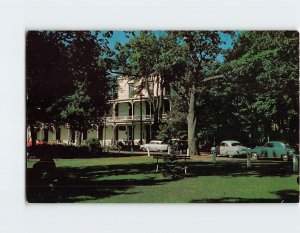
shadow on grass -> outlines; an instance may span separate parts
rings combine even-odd
[[[171,180],[160,178],[153,176],[155,172],[155,163],[149,159],[149,163],[131,164],[106,165],[78,167],[60,167],[56,168],[54,181],[44,183],[34,178],[33,169],[28,168],[26,177],[27,199],[29,203],[64,202],[78,202],[86,200],[95,200],[123,194],[129,195],[136,194],[131,189],[138,186],[149,186],[160,185],[171,181]],[[251,168],[247,169],[245,160],[232,160],[230,161],[219,161],[214,165],[209,162],[188,162],[188,173],[185,177],[217,176],[228,177],[244,177],[248,176],[263,177],[284,177],[293,175],[291,162],[273,161],[260,161],[254,162]],[[299,193],[293,190],[284,190],[277,193],[279,199],[247,199],[236,197],[232,197],[216,199],[193,200],[192,203],[203,202],[232,202],[249,203],[253,202],[257,203],[280,202],[298,202]],[[136,175],[132,179],[130,175]]]
[[[228,197],[220,198],[210,199],[192,200],[191,203],[298,203],[299,201],[299,192],[298,192],[294,190],[280,190],[282,191],[275,192],[273,193],[277,195],[277,198],[272,199],[262,198],[248,198],[232,197]]]
[[[251,168],[247,168],[246,160],[231,160],[227,161],[221,160],[223,161],[217,161],[216,165],[209,162],[191,162],[187,163],[188,169],[188,176],[192,177],[199,176],[212,176],[235,177],[248,176],[265,177],[269,176],[270,177],[286,177],[290,176],[294,174],[292,167],[292,162],[287,162],[276,160],[261,160],[253,162]]]
[[[162,183],[168,182],[171,180],[163,179],[156,179],[150,175],[154,173],[154,164],[125,164],[123,165],[95,166],[81,167],[77,168],[69,167],[60,167],[56,169],[54,181],[49,185],[49,183],[43,183],[38,180],[34,179],[33,169],[27,169],[27,199],[29,203],[50,202],[77,202],[85,200],[92,200],[109,197],[116,195],[124,194],[129,195],[134,193],[128,191],[137,186],[141,186],[158,185]],[[135,179],[130,179],[126,177],[129,175],[140,175]],[[124,178],[120,177],[115,179],[102,179],[107,178],[111,176],[124,176]]]

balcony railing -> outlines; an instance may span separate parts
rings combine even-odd
[[[106,119],[108,122],[121,121],[130,121],[132,120],[137,121],[141,119],[139,115],[134,115],[132,116],[114,116],[106,117]],[[142,120],[145,121],[153,120],[154,118],[154,116],[153,115],[149,116],[151,115],[142,115]],[[162,114],[162,118],[165,119],[167,116],[167,114]]]

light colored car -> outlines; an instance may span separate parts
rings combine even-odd
[[[171,145],[165,143],[162,141],[157,140],[153,140],[151,141],[147,144],[140,145],[140,150],[145,151],[147,151],[147,148],[149,148],[149,151],[167,151],[169,146]]]
[[[231,140],[221,141],[220,145],[211,148],[211,152],[212,154],[214,150],[216,150],[216,154],[218,155],[231,157],[231,158],[238,155],[246,155],[247,151],[249,148],[242,146],[242,145],[239,141]]]

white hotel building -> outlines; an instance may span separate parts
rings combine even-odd
[[[82,137],[82,141],[92,138],[96,138],[102,142],[102,145],[111,145],[115,144],[119,141],[122,141],[126,143],[130,143],[133,141],[135,145],[139,145],[141,138],[143,143],[149,142],[152,138],[152,129],[151,129],[154,119],[151,103],[149,99],[149,95],[147,90],[142,90],[138,95],[134,93],[137,87],[137,85],[132,81],[125,77],[118,77],[118,83],[119,87],[118,90],[117,97],[110,101],[111,109],[109,116],[104,117],[103,124],[92,130],[88,130],[87,132],[83,132]],[[44,126],[37,131],[37,141],[43,141],[50,142],[55,140],[59,140],[67,144],[74,144],[76,139],[75,134],[69,127],[63,127],[57,131],[54,129],[49,130]],[[162,118],[165,119],[170,109],[170,101],[169,90],[163,90],[164,96],[162,111]],[[29,130],[27,132],[28,141],[31,141]],[[155,99],[159,96],[156,94],[152,93]],[[149,90],[153,92],[154,87]],[[160,89],[159,91],[156,93],[160,93]]]

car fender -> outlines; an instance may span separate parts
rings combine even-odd
[[[262,148],[256,148],[258,149],[254,149],[253,152],[254,152],[259,156],[263,155],[262,154]]]

